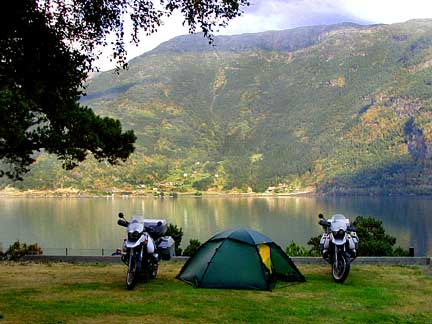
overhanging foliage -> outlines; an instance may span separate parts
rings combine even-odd
[[[81,105],[78,100],[83,94],[82,88],[94,61],[101,54],[94,51],[97,46],[112,46],[113,58],[121,68],[126,66],[126,53],[124,39],[124,26],[126,18],[133,22],[132,42],[139,43],[138,34],[141,29],[147,34],[155,33],[164,16],[169,17],[176,9],[183,14],[192,33],[198,26],[210,40],[213,27],[226,25],[229,20],[241,14],[240,5],[248,4],[247,0],[199,1],[179,0],[159,1],[127,0],[104,1],[28,0],[18,0],[10,3],[7,10],[2,11],[0,23],[0,114],[3,119],[0,128],[0,176],[6,175],[17,180],[28,171],[38,152],[45,151],[56,154],[63,162],[65,168],[69,170],[85,159],[90,151],[98,161],[105,160],[112,164],[126,160],[133,151],[136,138],[133,131],[122,132],[119,120],[98,117],[90,108]],[[115,33],[115,41],[108,44],[107,35]]]

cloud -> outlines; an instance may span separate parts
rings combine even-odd
[[[340,3],[344,2],[340,0],[256,0],[246,9],[244,15],[232,21],[227,29],[220,32],[222,34],[232,34],[250,32],[257,32],[267,30],[278,30],[304,26],[327,24],[333,24],[343,22],[353,22],[363,24],[369,23],[369,21],[356,16]]]
[[[342,9],[352,13],[361,18],[377,23],[386,23],[386,24],[406,21],[411,19],[432,18],[432,0],[348,0],[343,1],[339,1]]]

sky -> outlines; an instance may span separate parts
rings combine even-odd
[[[352,22],[362,24],[373,24],[380,23],[387,24],[407,21],[411,19],[432,18],[432,0],[250,0],[251,6],[244,8],[244,14],[231,21],[228,27],[219,31],[217,35],[229,35],[258,32],[270,30],[279,30],[311,25],[332,24],[343,22]],[[142,36],[139,47],[131,44],[127,44],[128,60],[156,47],[161,43],[179,35],[187,34],[189,29],[181,24],[183,20],[180,14],[175,14],[165,20],[163,25],[157,33],[146,37]],[[96,65],[103,71],[115,68],[115,63],[109,61],[109,50],[107,48]]]

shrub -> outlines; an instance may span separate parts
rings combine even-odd
[[[405,257],[409,256],[409,251],[405,250],[399,246],[398,247],[394,249],[393,254],[393,256],[401,256]]]
[[[303,246],[299,245],[293,241],[291,241],[289,245],[286,248],[286,252],[288,256],[308,256],[308,252],[306,248]]]
[[[198,191],[197,190],[194,194],[194,196],[201,197],[202,195],[202,193]]]
[[[299,245],[296,243],[292,241],[291,242],[287,247],[286,249],[286,253],[290,256],[298,256],[302,257],[309,256],[319,256],[319,245],[320,235],[319,237],[315,237],[311,238],[308,243],[308,245],[311,245],[311,242],[315,243],[315,240],[318,238],[318,249],[316,249],[313,245],[312,248],[308,250],[306,247]]]
[[[213,184],[213,178],[211,177],[207,177],[194,182],[193,181],[192,187],[197,190],[202,191],[207,191]]]
[[[182,250],[180,247],[183,235],[183,231],[181,227],[179,227],[176,225],[172,224],[168,224],[167,230],[165,235],[170,236],[172,237],[175,243],[175,251],[176,255],[180,255],[182,254]]]
[[[10,260],[17,260],[23,256],[26,255],[39,255],[43,254],[43,250],[39,247],[37,243],[31,244],[32,245],[28,245],[25,243],[21,243],[17,240],[16,242],[9,246],[9,247],[5,254],[6,258]]]
[[[353,224],[356,228],[356,231],[359,238],[359,249],[358,253],[362,256],[392,256],[395,252],[400,254],[404,251],[400,247],[393,250],[393,246],[394,246],[396,242],[396,238],[392,236],[386,234],[383,225],[382,221],[376,219],[372,217],[364,217],[358,216],[355,220]]]
[[[198,251],[201,246],[201,242],[199,240],[195,239],[191,239],[189,242],[189,244],[185,249],[183,253],[184,257],[185,256],[193,257]]]
[[[320,235],[313,237],[311,237],[307,243],[311,247],[309,251],[309,255],[312,256],[320,256],[320,250],[319,248],[320,244],[320,240],[322,235],[320,233]]]

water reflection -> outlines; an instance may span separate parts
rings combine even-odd
[[[204,241],[216,232],[239,226],[248,226],[271,237],[279,244],[284,247],[291,241],[305,245],[310,237],[321,232],[316,215],[320,212],[329,215],[337,212],[342,213],[351,219],[358,215],[366,216],[371,215],[384,221],[385,227],[390,234],[396,236],[400,245],[406,248],[410,246],[414,247],[417,255],[431,254],[432,246],[430,238],[432,233],[432,223],[430,215],[432,211],[432,200],[425,198],[333,198],[298,197],[277,198],[261,197],[259,198],[189,198],[169,199],[139,198],[117,199],[77,199],[1,198],[0,203],[0,241],[4,248],[17,239],[26,242],[38,242],[46,249],[50,248],[97,249],[118,247],[124,236],[124,229],[116,224],[118,211],[123,211],[127,216],[139,214],[149,218],[163,218],[182,227],[184,231],[184,246],[192,237]]]

